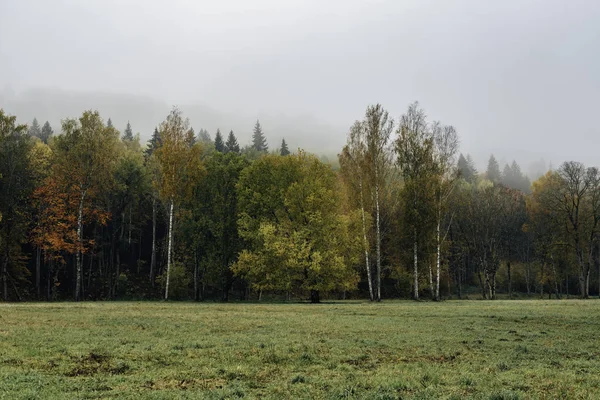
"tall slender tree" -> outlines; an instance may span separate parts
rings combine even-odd
[[[30,127],[29,126],[28,134],[32,137],[42,138],[41,137],[41,129],[39,124],[37,118],[34,118]]]
[[[391,155],[389,145],[390,136],[394,128],[394,123],[388,112],[379,104],[367,108],[364,119],[362,123],[362,129],[364,129],[364,138],[366,146],[367,166],[369,170],[370,186],[374,200],[375,226],[376,275],[376,288],[375,297],[376,301],[381,301],[382,250],[381,249],[382,240],[381,225],[381,196],[383,192],[386,181],[386,177],[387,171],[391,163]]]
[[[287,143],[286,143],[285,139],[282,139],[282,141],[280,151],[280,155],[282,156],[286,156],[290,154]]]
[[[443,126],[439,123],[434,123],[433,128],[434,158],[433,156],[434,167],[434,172],[433,177],[435,194],[436,244],[436,278],[434,299],[440,301],[440,284],[442,245],[447,235],[441,232],[443,222],[446,220],[448,225],[451,224],[451,216],[448,221],[447,214],[449,198],[453,190],[459,175],[459,172],[456,166],[456,154],[458,150],[458,136],[453,126]]]
[[[41,136],[40,138],[43,142],[47,144],[50,138],[53,134],[53,131],[49,122],[47,121],[46,121],[42,128],[41,132]]]
[[[255,150],[260,152],[264,152],[268,151],[268,147],[267,142],[260,123],[258,119],[253,130],[252,141],[252,146]]]
[[[486,176],[488,180],[492,181],[494,183],[500,183],[502,179],[502,177],[499,164],[494,155],[492,154],[489,159],[487,168],[486,172]]]
[[[85,111],[78,121],[70,118],[62,122],[62,134],[56,138],[54,149],[54,161],[55,175],[61,185],[75,196],[77,200],[77,220],[76,225],[77,247],[75,255],[76,259],[76,275],[75,298],[76,302],[81,299],[82,276],[82,255],[87,249],[84,240],[84,224],[86,209],[93,216],[99,216],[93,206],[94,198],[98,196],[111,185],[113,168],[115,163],[116,151],[115,147],[118,141],[118,130],[105,126],[97,111]]]
[[[122,136],[122,140],[125,141],[133,141],[134,137],[130,122],[128,121],[125,129]]]
[[[215,150],[219,152],[224,153],[226,152],[226,148],[225,145],[220,129],[217,129],[217,131],[215,137],[214,146],[215,144]]]
[[[348,137],[348,141],[339,157],[341,169],[341,174],[347,186],[350,187],[352,198],[359,209],[361,214],[362,242],[366,269],[365,267],[370,301],[374,300],[373,278],[371,270],[370,251],[370,221],[365,210],[369,208],[367,203],[371,196],[365,196],[365,189],[368,193],[368,187],[370,186],[368,166],[367,149],[364,129],[362,121],[357,121],[351,128]]]
[[[0,213],[1,217],[0,224],[0,260],[1,264],[0,277],[2,284],[2,290],[4,301],[8,300],[9,295],[8,286],[10,282],[16,296],[20,297],[16,284],[22,277],[24,267],[20,261],[21,245],[24,239],[28,222],[27,215],[28,199],[33,188],[32,184],[29,152],[33,143],[27,133],[27,126],[17,124],[16,117],[7,115],[0,108]]]
[[[415,300],[419,300],[419,280],[418,257],[420,248],[419,240],[427,223],[429,204],[431,192],[430,187],[428,187],[429,179],[433,169],[433,160],[434,142],[431,131],[428,126],[425,113],[420,107],[417,101],[410,105],[406,113],[402,116],[397,132],[396,146],[397,162],[402,172],[405,183],[405,196],[407,204],[405,215],[412,231],[413,243],[413,296]]]
[[[226,152],[231,152],[236,154],[240,154],[240,147],[235,136],[233,132],[233,130],[231,130],[228,136],[227,143],[226,141],[225,146]]]
[[[161,123],[160,128],[161,146],[156,150],[158,163],[160,170],[160,180],[154,182],[168,210],[167,270],[165,280],[165,301],[169,295],[170,274],[173,261],[174,219],[176,206],[185,199],[191,197],[194,189],[194,182],[198,181],[202,173],[202,167],[200,159],[200,146],[189,147],[185,140],[186,134],[189,130],[189,121],[184,119],[180,109],[174,108],[165,121]]]

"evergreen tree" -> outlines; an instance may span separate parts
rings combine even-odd
[[[32,122],[32,124],[29,128],[28,133],[31,137],[34,137],[41,138],[41,129],[38,122],[36,118],[34,118]]]
[[[122,136],[122,140],[125,141],[133,141],[134,137],[133,136],[133,132],[129,121],[128,120],[126,127]]]
[[[217,130],[214,143],[215,145],[215,150],[219,152],[224,153],[226,149],[225,150],[225,145],[220,131],[218,128]]]
[[[290,152],[289,150],[286,142],[285,139],[282,139],[281,149],[280,150],[280,154],[281,156],[285,156],[290,154]]]
[[[257,120],[253,131],[252,142],[252,146],[255,150],[265,152],[268,150],[267,142],[263,132],[259,120]]]
[[[472,182],[476,176],[477,172],[474,166],[469,154],[466,158],[461,154],[460,154],[457,165],[460,172],[462,178],[468,182]]]
[[[113,128],[113,124],[111,118],[109,118],[107,122],[107,127],[109,128]]]
[[[233,132],[233,130],[231,130],[228,136],[228,138],[226,144],[225,143],[226,148],[226,152],[232,152],[238,154],[240,154],[240,148],[236,138]]]
[[[146,150],[145,151],[146,156],[149,157],[153,154],[155,150],[159,148],[161,144],[161,138],[160,133],[156,127],[151,138],[148,142],[148,146]]]
[[[198,140],[201,142],[203,142],[207,143],[212,142],[210,135],[206,129],[201,128],[199,131],[198,136]]]
[[[501,174],[499,164],[493,154],[492,154],[489,159],[486,173],[487,179],[495,183],[497,183],[501,182]]]
[[[52,130],[51,126],[48,121],[46,121],[42,128],[41,132],[41,136],[40,138],[43,142],[47,144],[49,139],[53,134],[53,130]]]

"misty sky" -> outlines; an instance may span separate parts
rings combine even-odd
[[[398,119],[411,101],[418,100],[431,118],[455,125],[461,136],[461,151],[472,153],[479,164],[494,151],[502,161],[544,159],[559,162],[570,158],[599,165],[600,130],[596,118],[600,109],[600,0],[375,0],[371,1],[341,0],[221,0],[217,1],[149,0],[0,0],[0,88],[11,87],[15,92],[40,87],[146,95],[172,104],[199,103],[225,112],[255,115],[266,112],[293,116],[306,115],[339,128],[339,135],[332,135],[332,142],[343,143],[347,129],[355,119],[361,118],[367,105],[380,102]]]

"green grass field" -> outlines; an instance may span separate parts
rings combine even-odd
[[[225,398],[388,399],[435,399],[439,398],[512,399],[600,398],[600,302],[596,301],[451,301],[443,303],[387,302],[380,304],[341,302],[320,305],[298,304],[88,303],[24,304],[0,304],[0,399],[147,398],[153,399],[192,398],[221,399]]]

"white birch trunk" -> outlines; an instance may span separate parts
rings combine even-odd
[[[440,215],[438,212],[438,218],[436,232],[437,247],[436,250],[436,279],[435,296],[435,300],[438,301],[440,300],[440,284],[441,262],[441,248],[440,225]]]
[[[369,291],[370,300],[372,301],[374,300],[373,289],[372,277],[370,269],[370,264],[368,247],[368,243],[366,226],[366,222],[364,206],[364,201],[362,179],[359,184],[360,190],[360,199],[362,219],[363,239],[364,250],[365,256],[365,260],[367,275]]]
[[[172,198],[171,200],[169,216],[169,227],[168,242],[167,265],[167,272],[165,290],[165,300],[168,300],[169,287],[171,263],[172,244],[173,230],[173,216],[174,202]]]
[[[379,193],[379,184],[380,183],[376,182],[376,228],[376,245],[377,267],[377,301],[381,301],[381,244],[380,221]]]

